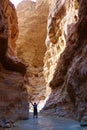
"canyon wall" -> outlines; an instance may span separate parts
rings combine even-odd
[[[49,91],[49,86],[51,92],[47,101],[42,111],[42,113],[47,114],[54,114],[63,117],[68,117],[77,118],[78,120],[82,120],[87,121],[87,82],[86,78],[87,64],[87,57],[86,59],[87,51],[87,45],[86,47],[87,41],[87,26],[86,28],[87,22],[86,16],[87,14],[87,1],[85,0],[79,0],[81,1],[73,0],[56,0],[51,8],[48,19],[47,30],[47,35],[46,42],[47,50],[45,55],[44,64],[44,74],[46,82],[47,92],[49,94],[48,89]]]
[[[14,6],[9,0],[2,0],[4,1],[0,1],[0,119],[4,119],[6,118],[8,120],[14,119],[12,120],[24,119],[28,118],[28,110],[29,112],[28,103],[28,98],[27,91],[24,84],[24,76],[26,72],[26,67],[17,57],[15,53],[15,49],[16,45],[15,43],[18,36],[18,25],[16,13]]]
[[[28,65],[27,70],[26,76],[27,78],[27,84],[26,86],[28,90],[29,94],[31,98],[31,100],[37,100],[41,99],[43,100],[45,98],[46,90],[44,78],[43,73],[43,59],[45,54],[46,48],[45,44],[46,34],[47,20],[49,9],[50,4],[48,1],[44,0],[39,0],[36,2],[34,2],[30,0],[23,0],[17,7],[17,11],[19,27],[19,36],[17,42],[16,41],[17,47],[17,54],[19,58],[20,58]]]

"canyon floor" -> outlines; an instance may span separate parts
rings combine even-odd
[[[11,130],[87,130],[87,128],[84,128],[80,127],[80,122],[74,120],[61,118],[49,116],[45,116],[39,115],[39,117],[37,118],[33,118],[32,114],[33,115],[31,112],[29,119],[27,120],[19,121],[15,124],[15,128],[14,126]]]

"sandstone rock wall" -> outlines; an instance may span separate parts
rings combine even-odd
[[[76,41],[77,38],[76,29],[78,17],[77,16],[77,10],[78,12],[77,8],[75,9],[74,5],[68,2],[66,4],[65,1],[55,1],[54,5],[53,5],[51,10],[49,14],[48,20],[47,31],[47,37],[46,39],[47,51],[45,55],[44,62],[44,73],[45,79],[47,83],[47,86],[49,86],[49,82],[50,82],[53,76],[53,74],[55,70],[57,63],[61,53],[63,52],[67,44],[69,44],[69,41],[73,44],[75,40]],[[57,77],[59,78],[64,78],[61,76],[61,75]],[[71,18],[69,17],[72,16]],[[74,33],[75,31],[75,35]],[[60,82],[62,82],[61,80]]]
[[[46,50],[45,44],[44,43],[46,36],[46,25],[48,13],[49,8],[48,7],[47,3],[42,1],[38,1],[37,3],[27,0],[23,1],[18,5],[17,10],[18,17],[19,29],[19,36],[17,42],[17,50],[18,56],[19,56],[27,63],[32,65],[33,66],[40,67],[38,66],[43,66],[43,60],[44,54]],[[24,16],[25,14],[25,18]],[[24,57],[26,58],[23,58]]]
[[[4,7],[5,15],[7,17],[8,21],[8,41],[9,45],[8,52],[12,55],[14,55],[15,51],[14,51],[16,47],[16,43],[15,43],[18,37],[18,32],[19,32],[18,28],[18,24],[16,11],[14,6],[10,1],[9,4],[6,0],[4,3],[4,5],[5,9]]]
[[[16,12],[13,4],[8,0],[2,0],[4,1],[0,1],[0,114],[0,119],[1,119],[5,118],[11,120],[9,119],[13,119],[15,120],[28,118],[28,100],[27,93],[26,89],[24,85],[24,80],[23,76],[25,75],[26,71],[26,66],[18,59],[17,58],[15,54],[15,42],[17,38],[18,34],[18,28]]]
[[[22,59],[22,60],[26,62],[26,63],[29,67],[27,69],[27,74],[26,74],[28,81],[27,79],[27,83],[29,80],[29,84],[27,84],[28,91],[32,98],[32,100],[36,99],[37,100],[41,98],[42,99],[41,97],[45,96],[46,91],[45,93],[46,88],[45,87],[45,83],[43,73],[43,60],[46,49],[45,42],[46,36],[46,32],[47,20],[49,9],[50,4],[45,0],[38,0],[36,3],[28,0],[25,0],[20,3],[17,8],[18,19],[19,27],[19,35],[18,39],[16,43],[17,43],[17,53],[18,57]]]
[[[22,75],[20,73],[14,72],[9,71],[4,69],[0,63],[0,120],[3,119],[10,120],[14,120],[12,121],[18,120],[27,119],[29,114],[28,111],[29,111],[28,102],[28,97],[24,83],[24,79]]]
[[[86,42],[87,30],[86,26],[87,20],[86,21],[87,1],[85,0],[80,0],[79,2],[75,0],[56,0],[49,14],[47,32],[47,38],[46,42],[47,46],[47,51],[45,55],[45,60],[44,71],[45,79],[47,83],[47,87],[50,86],[52,91],[46,104],[43,110],[45,114],[51,113],[59,116],[63,116],[77,118],[80,120],[84,120],[87,121],[87,95],[86,70],[86,52],[87,54],[86,46]]]

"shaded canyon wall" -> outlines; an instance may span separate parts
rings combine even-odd
[[[26,89],[24,85],[24,76],[26,72],[26,67],[17,57],[15,53],[15,49],[16,45],[15,43],[18,36],[18,26],[16,12],[13,4],[8,0],[2,0],[4,1],[0,1],[0,119],[4,119],[5,118],[9,120],[14,119],[12,120],[24,119],[28,118],[28,98]]]
[[[44,74],[46,82],[47,90],[49,90],[49,85],[51,89],[51,94],[50,94],[45,106],[42,111],[45,114],[55,114],[62,117],[71,117],[79,119],[77,120],[82,120],[87,121],[87,81],[86,77],[87,59],[86,57],[87,53],[87,46],[86,48],[87,40],[87,26],[86,28],[87,22],[86,16],[87,14],[87,1],[85,0],[79,0],[81,1],[73,0],[55,0],[54,4],[51,9],[49,15],[48,19],[47,32],[47,37],[46,41],[47,51],[45,55],[44,64]]]

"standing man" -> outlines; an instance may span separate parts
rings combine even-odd
[[[37,107],[40,101],[38,103],[34,102],[34,105],[31,101],[31,103],[33,107],[33,118],[36,118],[34,117],[38,118],[38,112]]]

